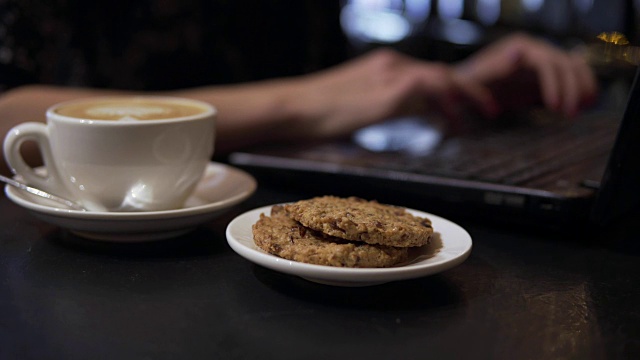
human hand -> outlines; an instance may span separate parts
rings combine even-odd
[[[410,115],[423,115],[438,112],[444,115],[449,121],[447,125],[454,128],[461,123],[463,114],[461,109],[471,107],[487,116],[495,115],[497,108],[493,96],[487,87],[473,78],[463,76],[448,65],[421,61],[388,49],[379,49],[335,68],[297,79],[294,86],[296,97],[297,119],[305,119],[292,123],[293,129],[320,137],[332,137],[346,134],[367,125],[394,117]]]
[[[524,34],[515,34],[493,44],[456,66],[456,71],[462,76],[468,77],[489,87],[502,111],[542,103],[546,108],[569,117],[575,116],[581,108],[589,104],[596,98],[597,84],[594,73],[581,55],[565,51],[543,41]]]

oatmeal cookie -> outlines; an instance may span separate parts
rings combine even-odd
[[[403,208],[391,205],[382,204],[375,201],[369,201],[354,197],[342,198],[331,196],[324,196],[285,205],[285,210],[288,216],[305,226],[325,234],[353,241],[361,241],[366,243],[398,247],[415,247],[427,244],[433,232],[430,219],[415,217]]]
[[[261,213],[260,219],[252,226],[255,244],[262,249],[277,256],[290,260],[314,264],[341,267],[389,267],[408,260],[408,249],[351,242],[324,234],[305,227],[287,216],[282,206],[277,205],[272,208],[270,216]]]

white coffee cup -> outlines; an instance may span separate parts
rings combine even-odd
[[[6,135],[4,142],[5,159],[14,172],[30,185],[54,194],[77,201],[90,211],[158,211],[178,208],[182,206],[200,179],[213,153],[214,146],[216,109],[207,103],[183,98],[147,96],[130,97],[106,97],[83,99],[62,103],[49,108],[46,113],[47,123],[26,122],[15,127]],[[21,144],[26,141],[33,141],[37,143],[44,159],[45,171],[38,171],[27,164],[20,153]]]

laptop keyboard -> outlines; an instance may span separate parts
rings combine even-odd
[[[397,153],[374,153],[362,150],[353,153],[345,160],[349,165],[371,167],[386,170],[394,170],[429,175],[436,175],[469,180],[475,180],[512,185],[523,185],[552,173],[572,168],[577,163],[600,160],[607,156],[615,139],[618,120],[611,116],[592,116],[578,120],[543,125],[533,125],[500,131],[487,131],[464,137],[445,139],[430,153],[422,156]]]

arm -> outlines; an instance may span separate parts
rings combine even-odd
[[[342,136],[364,126],[399,114],[440,110],[446,111],[455,100],[464,98],[477,104],[479,108],[488,108],[491,98],[481,85],[467,83],[461,78],[455,77],[451,68],[440,64],[426,64],[391,51],[383,50],[323,72],[295,78],[281,79],[227,86],[212,86],[149,94],[188,97],[209,102],[218,109],[216,152],[223,153],[246,146],[265,142],[294,141]],[[3,137],[14,126],[25,121],[44,121],[46,109],[59,102],[84,97],[111,95],[140,94],[133,92],[70,88],[37,85],[14,89],[0,96],[0,130]],[[24,150],[25,159],[36,165],[40,162],[37,149],[26,146]],[[2,173],[10,173],[2,160]]]

